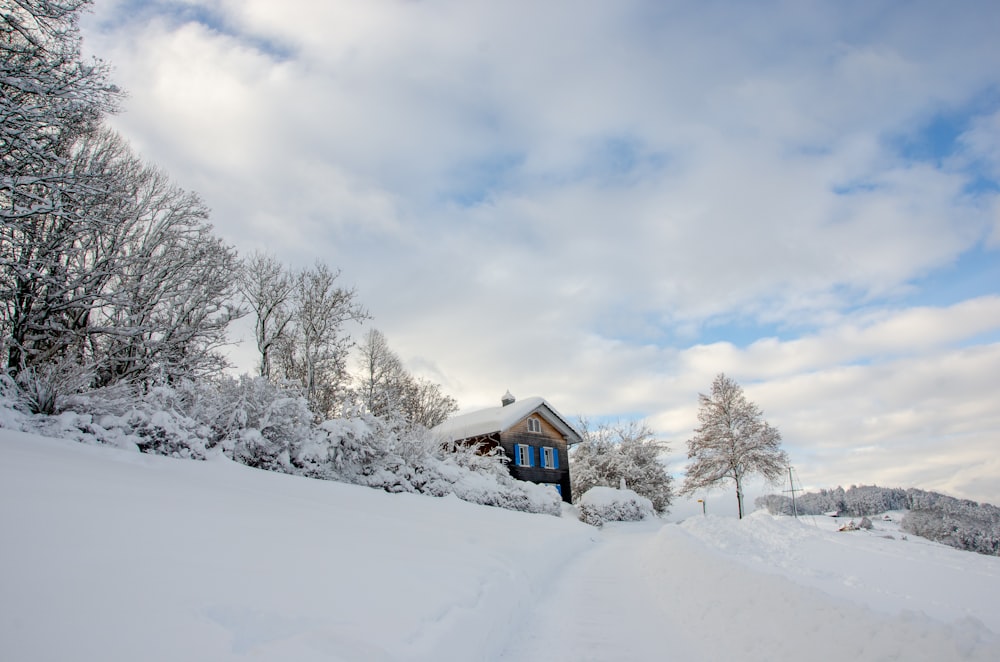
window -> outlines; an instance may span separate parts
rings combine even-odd
[[[514,459],[515,464],[519,466],[528,467],[534,466],[533,447],[523,444],[515,444],[514,451],[515,458]]]
[[[527,420],[528,431],[534,433],[541,433],[541,428],[540,419],[532,417]]]
[[[551,447],[542,447],[540,451],[541,467],[548,468],[557,469],[559,468],[558,455],[558,449]]]

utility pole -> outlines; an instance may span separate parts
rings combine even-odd
[[[794,482],[792,472],[792,468],[790,465],[788,468],[788,472],[790,484],[790,489],[785,491],[791,493],[791,497],[793,509],[793,514],[796,519],[797,517],[797,508],[795,500],[795,493]]]

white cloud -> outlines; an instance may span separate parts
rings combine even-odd
[[[808,475],[853,482],[871,465],[905,467],[874,473],[905,482],[907,476],[1000,500],[990,482],[985,440],[998,428],[983,403],[995,403],[998,387],[969,356],[992,359],[1000,309],[995,293],[958,293],[939,306],[919,305],[914,283],[944,268],[961,269],[963,252],[1000,246],[1000,203],[994,191],[968,195],[969,163],[995,178],[996,108],[972,122],[948,165],[903,159],[893,141],[918,132],[938,113],[965,107],[1000,84],[995,2],[964,13],[926,1],[901,10],[873,3],[709,3],[345,2],[226,0],[205,3],[220,25],[185,22],[187,14],[129,16],[116,0],[98,0],[85,45],[113,63],[130,97],[115,124],[151,159],[206,198],[219,232],[242,250],[266,248],[298,266],[322,259],[342,269],[397,350],[469,406],[492,404],[504,390],[543,395],[570,414],[647,413],[659,428],[682,440],[693,425],[696,396],[719,370],[735,375],[783,425],[789,445],[823,461]],[[708,326],[723,335],[729,322],[764,328],[758,342],[710,343],[699,335]],[[927,448],[954,438],[963,444],[956,469]],[[950,399],[937,408],[936,379],[948,380],[971,410]]]

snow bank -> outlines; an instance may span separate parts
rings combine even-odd
[[[0,660],[121,662],[263,660],[492,660],[509,637],[508,622],[530,605],[567,560],[589,545],[593,529],[571,520],[473,505],[452,497],[437,499],[251,469],[216,455],[207,462],[180,460],[0,430],[0,526],[4,541],[0,548]]]
[[[934,591],[918,587],[944,569],[902,541],[895,541],[904,551],[897,555],[856,543],[865,541],[847,534],[826,533],[789,521],[776,521],[765,516],[741,520],[695,516],[680,526],[665,526],[654,540],[638,552],[649,585],[680,599],[674,603],[658,602],[662,620],[672,623],[682,644],[696,648],[698,659],[851,661],[916,660],[1000,660],[1000,640],[984,621],[993,619],[986,593],[995,595],[999,578],[990,567],[976,563],[985,558],[970,553],[967,568],[987,568],[989,591],[967,585]],[[911,598],[884,592],[894,584],[879,577],[906,559],[912,563],[908,583],[915,588]],[[941,601],[951,604],[941,619],[924,608]],[[952,557],[951,563],[968,561]]]
[[[873,517],[873,530],[836,531],[843,522],[828,517],[806,518],[777,517],[758,511],[743,520],[711,516],[688,518],[679,527],[714,552],[759,572],[781,575],[798,583],[886,614],[914,613],[945,622],[960,622],[967,618],[1000,634],[1000,603],[995,599],[1000,583],[1000,559],[958,550],[919,538],[900,536],[897,522],[885,522]]]
[[[601,543],[568,566],[565,577],[531,615],[502,660],[650,660],[770,662],[810,660],[816,662],[907,660],[933,662],[961,660],[994,661],[1000,658],[1000,641],[984,622],[971,613],[941,620],[920,610],[916,600],[903,610],[879,599],[880,583],[873,581],[866,599],[850,601],[799,581],[850,549],[862,538],[841,538],[839,545],[825,538],[826,533],[773,522],[699,517],[680,526],[653,521],[610,525],[595,534]],[[972,560],[950,559],[979,570],[983,586],[973,593],[923,591],[919,600],[946,600],[957,606],[968,600],[970,609],[987,608],[1000,583],[1000,577],[987,575],[976,554],[965,554]],[[811,563],[807,555],[797,566],[801,574],[790,572],[786,566],[770,566],[811,541],[823,552]],[[861,549],[849,559],[864,566],[883,569],[897,560]],[[936,560],[921,566],[922,574],[909,578],[914,584],[941,571]],[[761,559],[759,566],[745,559],[755,555]]]

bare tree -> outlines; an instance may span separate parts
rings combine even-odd
[[[408,376],[400,358],[391,350],[385,337],[379,329],[371,329],[365,335],[358,349],[360,372],[358,380],[358,392],[360,401],[368,411],[377,416],[383,416],[398,408]]]
[[[239,264],[235,251],[212,234],[207,209],[196,194],[179,189],[162,171],[143,163],[129,150],[119,163],[112,189],[120,205],[112,219],[119,222],[103,232],[116,255],[99,305],[89,326],[95,358],[103,384],[123,380],[146,383],[216,373],[226,364],[217,350],[226,343],[225,329],[244,312],[234,301],[236,291],[232,276]]]
[[[275,349],[287,336],[293,317],[292,299],[295,289],[295,279],[292,273],[272,256],[258,252],[245,258],[237,278],[237,286],[255,318],[255,337],[260,358],[259,375],[270,380],[272,371],[272,355]]]
[[[412,424],[422,426],[430,429],[443,422],[458,409],[458,403],[454,398],[443,393],[439,384],[409,375],[404,392],[402,404],[404,418]]]
[[[376,329],[372,329],[366,335],[359,349],[361,371],[358,380],[359,399],[370,412],[378,416],[399,414],[410,424],[431,428],[442,422],[457,409],[457,400],[442,393],[440,386],[428,380],[416,378],[407,371],[398,355],[390,348],[384,335]]]
[[[356,290],[339,287],[336,282],[340,273],[319,262],[313,268],[302,271],[296,276],[293,300],[294,331],[280,344],[279,359],[284,377],[301,383],[311,407],[320,417],[334,414],[339,399],[346,394],[348,353],[352,345],[350,337],[344,333],[344,325],[350,321],[361,322],[369,318],[369,314],[356,300]]]
[[[713,380],[711,396],[699,394],[698,427],[694,430],[695,436],[688,440],[688,458],[693,460],[687,471],[681,494],[690,494],[698,489],[714,486],[728,479],[733,480],[736,487],[739,517],[743,516],[743,483],[747,475],[758,474],[769,480],[776,480],[788,466],[788,457],[780,447],[781,434],[763,419],[761,410],[752,402],[747,400],[741,386],[721,373]]]

